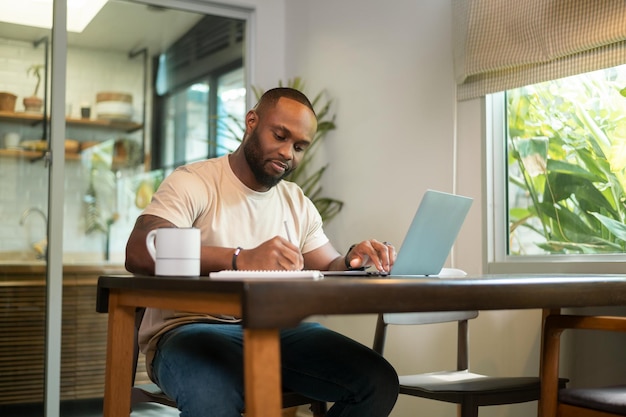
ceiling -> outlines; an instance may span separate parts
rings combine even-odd
[[[166,9],[118,0],[110,0],[82,33],[76,33],[68,32],[68,45],[72,47],[81,47],[93,49],[127,52],[148,48],[150,55],[160,53],[191,28],[196,22],[202,18],[203,14],[171,9]],[[0,22],[0,38],[4,38],[32,42],[50,34],[50,30]]]

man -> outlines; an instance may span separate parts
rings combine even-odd
[[[227,269],[255,270],[336,270],[373,266],[382,271],[389,271],[395,259],[394,247],[373,239],[354,245],[344,257],[335,250],[323,232],[321,217],[311,202],[297,185],[282,179],[299,164],[317,129],[317,120],[311,103],[301,92],[288,88],[276,88],[266,92],[245,118],[245,133],[241,146],[229,155],[180,167],[162,183],[150,204],[138,219],[127,244],[126,267],[132,273],[154,274],[154,263],[147,251],[145,242],[148,231],[162,227],[196,227],[202,229],[201,274]],[[189,313],[148,309],[141,326],[139,340],[142,351],[146,353],[149,374],[165,393],[176,401],[183,417],[239,417],[244,406],[243,389],[242,330],[237,317],[201,316]],[[398,379],[393,367],[371,349],[315,323],[302,323],[297,328],[281,330],[282,386],[312,398],[335,403],[328,411],[328,416],[387,416],[394,406],[398,392]]]

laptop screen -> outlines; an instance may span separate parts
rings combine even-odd
[[[432,190],[427,190],[422,199],[401,246],[398,252],[396,260],[391,271],[391,275],[435,275],[439,273],[445,262],[456,239],[473,201],[471,198]]]
[[[467,197],[450,194],[432,190],[427,190],[421,201],[398,252],[397,257],[390,274],[396,276],[422,276],[439,274],[449,254],[474,199]],[[349,271],[322,271],[324,276],[381,276],[378,272],[369,270],[365,271],[351,270]]]

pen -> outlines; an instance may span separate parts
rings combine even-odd
[[[284,222],[284,225],[287,237],[290,243],[294,243],[291,237],[287,223],[286,219]]]

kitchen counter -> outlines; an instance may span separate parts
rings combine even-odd
[[[128,273],[122,264],[104,263],[92,264],[87,263],[81,264],[67,264],[63,266],[63,274],[92,274],[96,275],[123,274]],[[46,270],[46,265],[44,261],[35,261],[31,262],[21,261],[14,262],[8,261],[0,261],[0,277],[5,275],[38,274],[45,274]]]
[[[15,252],[0,252],[0,312],[0,332],[4,348],[0,350],[0,386],[4,387],[0,392],[0,410],[4,404],[25,403],[43,402],[43,381],[45,373],[43,355],[46,333],[46,261],[35,259],[34,254]],[[67,257],[63,266],[62,281],[63,289],[62,318],[61,400],[72,400],[102,397],[106,357],[107,315],[96,312],[97,285],[98,277],[105,274],[126,274],[123,264],[119,262],[104,262],[96,258],[82,257]],[[148,383],[145,366],[141,361],[137,382]],[[71,263],[73,259],[81,259],[81,263]],[[23,371],[28,366],[28,372]]]
[[[111,261],[106,261],[102,260],[102,255],[98,254],[69,254],[64,255],[63,264],[63,270],[64,274],[68,273],[89,274],[99,275],[106,274],[122,274],[126,273],[123,260],[115,259]],[[37,259],[34,252],[12,251],[0,252],[0,277],[4,275],[23,274],[44,274],[46,271],[46,261],[41,259]]]

